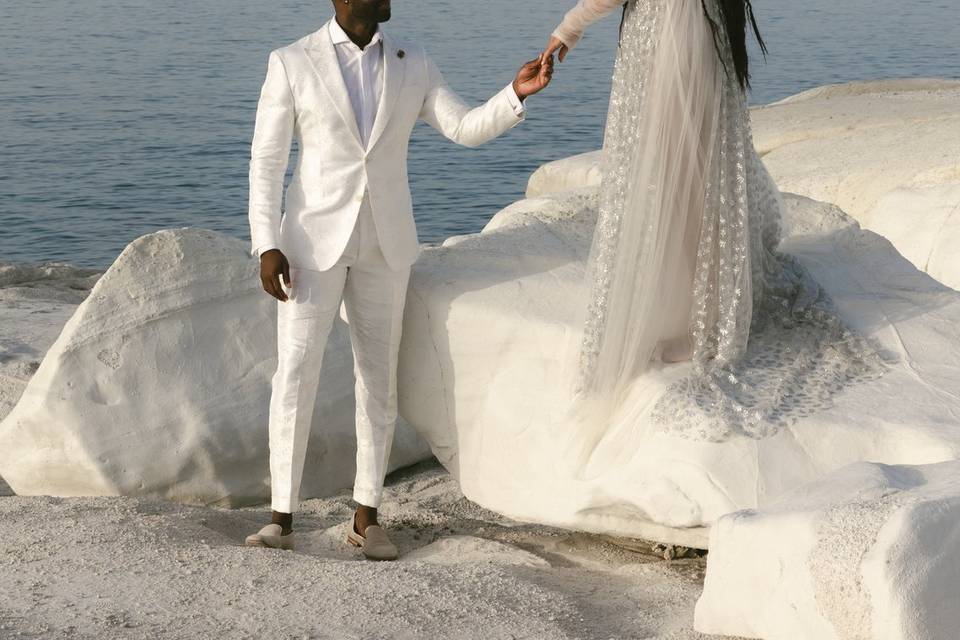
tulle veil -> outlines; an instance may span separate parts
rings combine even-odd
[[[727,344],[723,356],[734,357],[743,347],[749,326],[750,296],[749,252],[726,251],[723,275],[742,293],[735,299],[712,300],[710,304],[694,304],[696,266],[743,239],[701,233],[709,200],[708,184],[717,184],[718,160],[721,100],[724,90],[724,72],[700,0],[678,0],[674,2],[630,3],[625,10],[623,40],[617,56],[602,153],[602,181],[597,222],[586,265],[584,299],[562,350],[560,376],[563,402],[552,407],[551,421],[557,426],[562,458],[582,475],[587,473],[590,458],[602,439],[619,430],[633,440],[660,386],[645,378],[664,340],[696,336],[696,361],[704,362],[707,350],[718,356],[718,331],[731,331],[742,344]],[[617,448],[630,449],[630,442],[618,437]],[[716,279],[717,272],[700,275]]]

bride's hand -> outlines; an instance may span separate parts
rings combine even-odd
[[[558,52],[558,58],[561,63],[564,60],[569,50],[569,48],[558,38],[554,36],[551,36],[547,46],[542,55],[543,60],[550,57],[555,53]]]

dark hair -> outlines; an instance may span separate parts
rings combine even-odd
[[[746,89],[750,87],[749,61],[746,45],[746,26],[748,18],[764,57],[767,53],[767,48],[760,34],[750,0],[716,0],[719,8],[720,16],[723,21],[726,35],[729,40],[736,74],[738,82],[742,88]],[[718,26],[710,16],[705,3],[712,0],[701,0],[704,12],[713,34],[715,48],[723,63],[721,43],[722,39]],[[624,9],[620,27],[621,35],[629,0],[624,5]]]
[[[748,18],[764,57],[768,51],[760,34],[750,0],[717,0],[720,13],[730,45],[737,78],[742,89],[750,88],[750,80],[748,56],[746,44],[746,28]],[[709,15],[704,4],[704,11],[710,24],[718,54],[720,52],[718,27]],[[709,0],[700,0],[704,3]]]

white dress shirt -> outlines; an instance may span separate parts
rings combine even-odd
[[[382,34],[378,28],[370,42],[362,49],[355,44],[335,19],[330,20],[329,33],[335,49],[343,79],[348,92],[364,146],[368,144],[379,105],[383,87],[383,59]],[[516,93],[511,82],[509,86],[508,97],[516,115],[521,117],[525,112],[525,106]],[[278,248],[273,245],[263,245],[256,250],[258,256],[271,249]]]
[[[335,48],[343,78],[349,95],[363,143],[366,148],[372,129],[383,88],[382,34],[378,28],[367,46],[362,49],[356,45],[334,18],[330,23],[330,35]]]

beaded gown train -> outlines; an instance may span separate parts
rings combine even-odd
[[[745,93],[736,79],[730,44],[715,0],[631,0],[625,5],[603,144],[598,215],[586,268],[588,297],[577,325],[583,328],[568,356],[573,402],[570,409],[581,423],[570,426],[581,464],[613,429],[640,422],[680,436],[719,442],[736,434],[757,438],[768,436],[785,424],[826,407],[848,385],[883,374],[884,364],[869,342],[845,325],[820,287],[796,259],[779,251],[783,199],[754,148]],[[623,0],[580,0],[553,33],[572,49],[588,24],[624,6]],[[691,360],[683,365],[659,364],[660,345],[686,341],[692,346]],[[686,368],[651,398],[649,371],[681,366]]]

